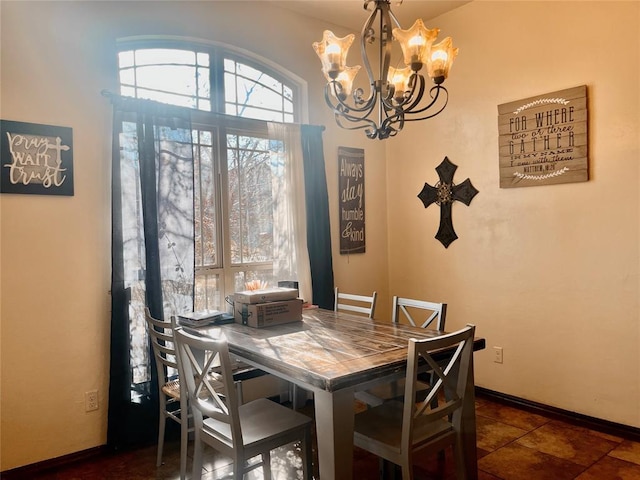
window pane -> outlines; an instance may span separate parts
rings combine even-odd
[[[231,260],[233,264],[271,261],[273,256],[273,216],[270,157],[267,140],[254,137],[236,136],[228,141],[228,170],[229,192],[229,221]]]
[[[266,110],[254,107],[244,106],[237,109],[237,114],[235,105],[227,104],[225,113],[232,115],[236,114],[241,117],[267,121],[276,121],[283,122],[283,115],[280,111]]]
[[[136,96],[136,91],[134,87],[121,86],[120,90],[120,94],[123,96],[127,96],[134,97]]]
[[[282,97],[279,93],[268,88],[263,85],[244,78],[238,77],[237,84],[240,97],[239,98],[239,103],[244,103],[255,106],[259,106],[276,110],[281,110],[282,102]]]
[[[121,94],[131,96],[139,97],[190,108],[197,108],[211,112],[210,89],[209,53],[175,49],[143,49],[134,51],[119,52],[120,80],[121,85],[134,85],[139,88],[133,91],[121,89]],[[196,56],[199,66],[195,66]]]
[[[184,95],[196,96],[196,90],[195,67],[180,65],[154,65],[137,68],[137,79],[138,85],[146,88],[163,91],[180,93]]]
[[[235,291],[241,291],[247,289],[247,284],[250,282],[260,282],[268,286],[273,286],[273,269],[262,269],[260,270],[256,270],[237,272],[234,277],[234,281]]]
[[[134,51],[130,50],[131,51],[122,51],[118,53],[119,64],[120,68],[129,67],[134,65]]]
[[[198,143],[194,145],[194,157],[198,168],[195,169],[195,216],[194,220],[195,228],[195,250],[196,266],[219,266],[217,224],[218,220],[217,209],[215,168],[212,147]]]
[[[227,309],[223,296],[223,286],[221,280],[220,275],[215,273],[202,273],[196,272],[195,283],[195,289],[194,308],[196,311],[201,310],[219,310],[226,311]]]
[[[132,68],[126,68],[128,69],[124,69],[120,70],[120,83],[123,84],[131,85],[135,85],[135,70]]]
[[[197,68],[197,94],[199,97],[209,99],[210,97],[210,89],[209,68]]]
[[[271,76],[255,68],[245,64],[235,62],[229,59],[225,59],[225,72],[224,76],[225,90],[225,114],[268,121],[284,121],[283,112],[292,112],[292,106],[290,106],[290,98],[293,94],[292,90]]]
[[[208,67],[209,65],[209,54],[200,52],[201,53],[197,53],[197,63],[199,66]]]
[[[224,77],[225,91],[225,101],[235,103],[239,100],[237,98],[236,87],[236,77],[231,74],[225,73]]]
[[[187,50],[169,49],[142,49],[135,52],[136,65],[144,65],[165,64],[169,63],[195,65],[195,52]]]
[[[289,100],[293,101],[293,93],[292,89],[288,87],[283,85],[283,95],[285,99]]]
[[[265,73],[256,69],[252,67],[241,63],[236,63],[237,71],[237,75],[244,77],[255,82],[256,83],[260,83],[273,89],[277,90],[281,90],[281,83]]]
[[[138,98],[154,100],[164,103],[180,106],[191,108],[195,108],[195,99],[192,97],[183,96],[179,95],[140,88],[137,91]]]

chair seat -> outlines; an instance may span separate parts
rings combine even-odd
[[[387,401],[396,399],[398,400],[403,397],[405,389],[405,379],[400,379],[396,381],[378,385],[363,391],[356,392],[355,396],[359,400],[371,406],[378,406]],[[416,381],[416,400],[421,400],[427,395],[431,387],[428,383],[420,381]]]
[[[180,397],[180,384],[179,380],[174,380],[166,383],[161,387],[162,391],[168,396],[179,401]]]
[[[289,433],[294,433],[302,427],[312,423],[311,418],[267,399],[261,398],[239,406],[239,414],[243,440],[245,447],[250,447],[265,441],[274,436],[284,436]],[[231,434],[229,425],[213,418],[205,418],[204,427],[207,432],[221,441],[223,435],[229,439]]]
[[[361,447],[368,445],[368,449],[377,445],[383,446],[384,449],[390,449],[400,454],[403,413],[403,403],[395,401],[389,401],[382,405],[365,410],[355,416],[355,444]],[[413,426],[413,445],[453,432],[451,424],[443,420],[427,422],[422,422],[418,419]]]

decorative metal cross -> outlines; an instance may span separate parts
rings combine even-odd
[[[426,183],[418,196],[426,208],[434,202],[441,207],[440,222],[439,229],[435,237],[447,248],[454,241],[458,238],[453,226],[451,215],[453,201],[459,201],[464,203],[468,206],[478,191],[472,184],[468,178],[458,186],[453,183],[453,177],[455,172],[458,167],[452,163],[446,157],[436,169],[440,180],[434,187]]]

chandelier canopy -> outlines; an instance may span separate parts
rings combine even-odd
[[[390,7],[390,0],[365,0],[364,9],[371,12],[363,27],[360,40],[363,64],[367,73],[370,88],[367,96],[362,88],[354,86],[354,81],[361,65],[347,66],[346,60],[349,49],[355,37],[352,33],[343,38],[336,37],[332,31],[325,30],[321,41],[312,45],[322,63],[322,70],[327,80],[325,88],[325,100],[335,114],[336,124],[345,129],[365,129],[365,134],[372,139],[383,139],[394,136],[403,128],[405,122],[432,118],[445,109],[448,99],[448,93],[443,83],[447,77],[454,59],[458,52],[458,48],[454,48],[450,36],[434,45],[440,29],[428,29],[419,18],[409,30],[403,30]],[[400,64],[400,57],[395,65],[391,65],[392,47],[397,44],[401,47],[404,66]],[[425,97],[426,81],[421,71],[425,65],[427,76],[431,78],[434,84],[429,90],[429,95]],[[370,60],[376,52],[379,71],[377,78],[373,72]]]

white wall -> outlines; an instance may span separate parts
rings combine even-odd
[[[446,84],[450,93],[449,107],[437,118],[408,126],[403,134],[387,144],[390,291],[394,294],[449,302],[447,329],[458,328],[469,322],[477,325],[477,334],[487,338],[487,350],[476,355],[476,379],[479,386],[634,427],[640,427],[640,322],[638,306],[639,218],[639,2],[505,2],[475,1],[431,22],[452,38],[461,51]],[[584,84],[588,87],[590,181],[581,183],[506,189],[499,189],[497,105]],[[460,183],[469,177],[479,193],[468,207],[461,203],[453,204],[452,221],[459,237],[447,250],[434,238],[439,222],[439,208],[434,204],[426,210],[416,196],[426,181],[432,185],[439,179],[434,169],[447,156],[458,168],[453,182]],[[492,346],[504,347],[504,364],[493,363]]]

